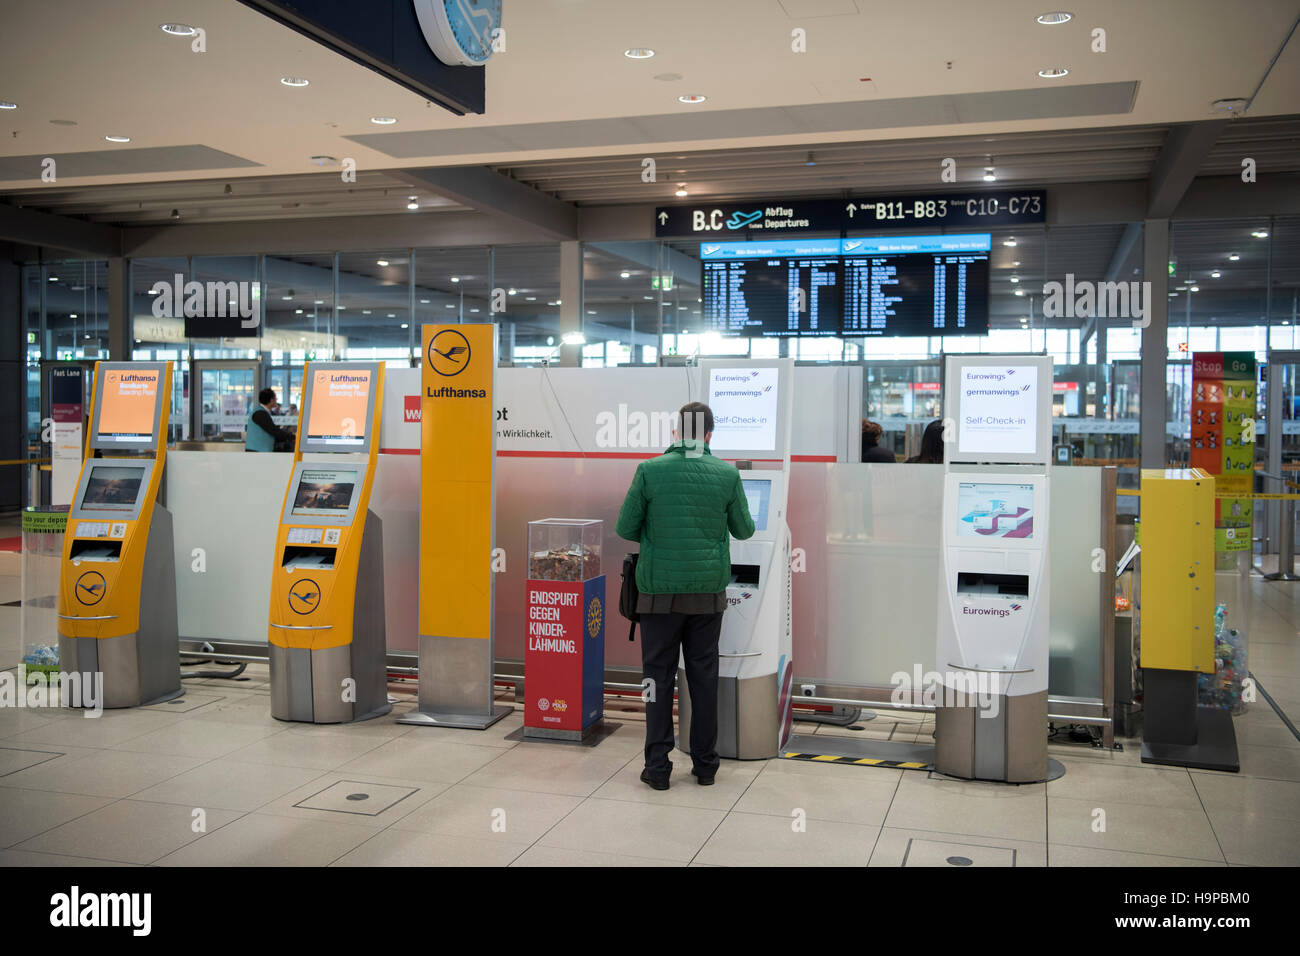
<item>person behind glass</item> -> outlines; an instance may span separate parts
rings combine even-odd
[[[944,459],[943,420],[935,420],[928,424],[923,435],[919,454],[908,459],[906,463],[919,463],[942,464]]]
[[[259,405],[252,410],[246,424],[245,449],[251,452],[272,452],[277,450],[277,445],[292,447],[294,437],[292,433],[277,426],[271,417],[278,407],[274,390],[269,388],[263,388],[258,395]]]
[[[897,460],[895,455],[886,448],[880,447],[879,442],[884,432],[880,425],[862,418],[861,447],[861,462],[866,463],[886,462],[893,463]]]
[[[636,575],[644,676],[647,680],[645,766],[640,779],[655,790],[667,790],[672,767],[669,755],[674,744],[673,689],[680,655],[684,661],[692,713],[689,743],[693,773],[699,785],[712,785],[719,765],[717,750],[719,662],[718,645],[731,573],[729,535],[744,541],[756,532],[737,467],[712,456],[709,445],[714,426],[713,414],[707,405],[695,401],[679,409],[673,442],[663,454],[639,464],[617,519],[617,535],[641,543]]]

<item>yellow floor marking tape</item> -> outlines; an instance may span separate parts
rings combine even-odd
[[[934,765],[915,761],[894,761],[877,758],[854,758],[847,756],[793,752],[782,752],[779,756],[783,759],[800,760],[814,762],[837,763],[861,766],[870,766],[897,769],[922,770],[932,770]]]

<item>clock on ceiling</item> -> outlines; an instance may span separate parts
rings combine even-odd
[[[502,25],[502,0],[413,0],[415,9],[423,35],[430,48],[440,61],[449,66],[483,66],[492,57],[494,34]]]

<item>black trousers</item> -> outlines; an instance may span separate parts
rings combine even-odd
[[[723,612],[709,614],[641,614],[640,618],[643,676],[653,681],[646,705],[645,767],[653,774],[667,774],[673,769],[669,756],[674,744],[673,691],[680,651],[683,657],[691,704],[690,751],[694,770],[698,775],[709,776],[716,772],[719,762],[717,751],[719,658],[718,649]]]

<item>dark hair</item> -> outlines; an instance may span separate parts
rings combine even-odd
[[[916,463],[923,463],[942,464],[944,460],[944,445],[943,434],[944,428],[942,420],[935,420],[928,424],[923,434],[920,453],[908,461]]]
[[[276,394],[274,390],[270,388],[264,388],[259,393],[258,400],[260,405],[265,405],[275,400]]]
[[[700,402],[691,402],[681,407],[678,413],[678,437],[683,440],[696,439],[702,440],[714,430],[714,416],[709,406]]]
[[[878,444],[883,434],[883,429],[879,424],[863,418],[862,423],[862,436],[868,447]]]

